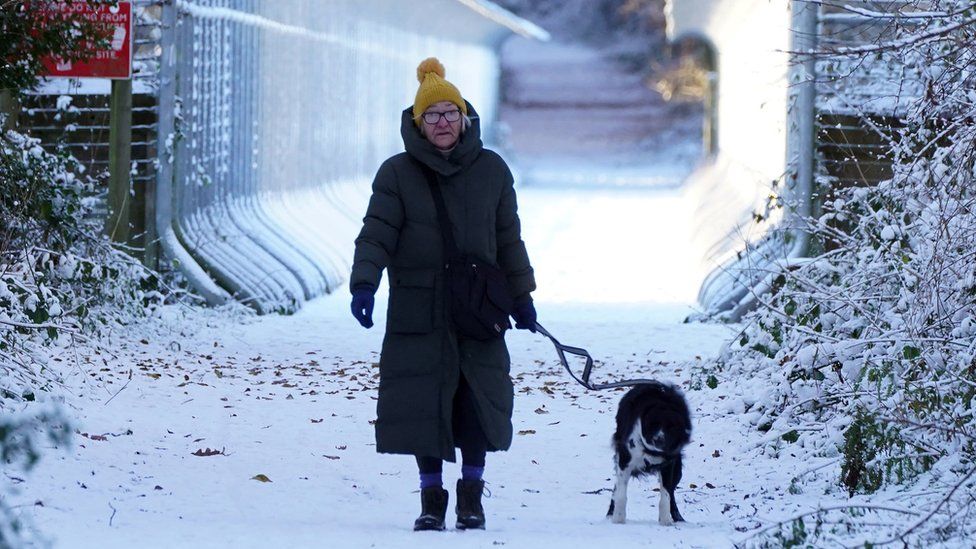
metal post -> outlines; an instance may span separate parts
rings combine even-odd
[[[119,243],[129,244],[131,229],[130,213],[132,209],[131,179],[130,175],[131,165],[132,84],[130,79],[112,80],[110,103],[109,169],[108,215],[105,230],[112,240]]]
[[[703,142],[705,154],[710,157],[717,155],[718,151],[718,131],[717,127],[718,119],[718,72],[711,67],[706,74],[707,84],[704,103],[703,130]]]
[[[160,71],[160,84],[158,110],[159,114],[157,135],[159,162],[155,199],[155,224],[162,250],[175,267],[179,268],[190,283],[212,306],[226,302],[230,297],[228,293],[217,285],[181,244],[174,229],[174,169],[175,157],[178,148],[176,142],[181,137],[177,135],[175,118],[176,106],[176,57],[177,10],[173,0],[169,0],[162,5],[162,51]]]
[[[801,0],[792,0],[791,5],[792,32],[791,37],[790,100],[789,104],[787,156],[788,176],[786,186],[792,206],[787,222],[792,229],[795,238],[790,257],[802,257],[808,253],[810,235],[802,227],[801,219],[809,217],[813,211],[815,141],[816,59],[812,54],[817,47],[818,17],[819,7],[817,3]]]
[[[18,115],[20,108],[19,102],[11,91],[6,88],[0,91],[0,115],[4,115],[4,120],[2,126],[0,126],[0,131],[16,128]]]

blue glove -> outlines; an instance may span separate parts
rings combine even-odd
[[[374,297],[372,291],[364,289],[357,289],[352,292],[351,310],[353,315],[359,322],[362,326],[368,329],[373,326],[372,315],[374,304]]]
[[[518,329],[527,329],[534,333],[536,332],[536,328],[537,314],[532,301],[529,300],[515,306],[515,310],[512,315],[516,322],[515,327]]]

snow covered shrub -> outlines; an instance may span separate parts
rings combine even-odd
[[[31,349],[37,344],[56,339],[62,334],[97,330],[107,323],[121,321],[143,313],[145,306],[157,304],[162,296],[155,288],[157,278],[131,257],[112,247],[101,234],[100,220],[92,214],[94,189],[90,179],[76,175],[81,171],[75,160],[63,152],[49,153],[33,138],[11,130],[0,136],[0,301],[0,375],[0,410],[5,399],[19,399],[38,390],[47,390],[55,380]]]
[[[96,206],[94,185],[74,159],[64,151],[47,152],[36,138],[10,130],[0,135],[0,456],[5,470],[29,470],[39,456],[39,441],[47,439],[61,446],[70,439],[70,430],[58,407],[31,412],[36,407],[35,400],[49,400],[43,395],[55,392],[61,380],[59,370],[50,363],[43,347],[65,337],[96,333],[103,329],[144,315],[166,297],[158,288],[158,277],[125,252],[115,249],[102,234],[101,219],[93,211]],[[0,547],[23,547],[35,535],[0,498]],[[9,494],[12,487],[0,484],[0,495]]]
[[[3,463],[5,474],[0,480],[0,493],[9,493],[16,489],[8,484],[24,482],[17,474],[29,471],[40,457],[40,445],[45,442],[58,446],[63,446],[69,443],[71,429],[69,421],[56,406],[30,413],[24,413],[0,415],[0,459]],[[0,502],[0,547],[8,548],[29,546],[35,540],[35,536],[16,512]]]
[[[43,439],[63,446],[69,439],[71,430],[60,409],[47,396],[59,383],[59,371],[46,361],[43,345],[84,332],[90,333],[141,314],[164,297],[156,290],[157,277],[128,255],[112,247],[101,233],[101,221],[95,213],[95,188],[76,161],[63,150],[11,129],[5,118],[20,95],[36,86],[42,58],[49,55],[80,61],[92,55],[91,46],[107,45],[106,28],[76,15],[38,16],[38,9],[55,6],[51,2],[4,1],[0,21],[0,107],[9,111],[0,113],[0,205],[0,456],[5,474],[0,479],[0,547],[21,547],[34,540],[29,528],[6,503],[10,482],[24,482],[13,473],[30,469],[38,458]]]
[[[892,142],[893,178],[876,185],[830,189],[817,217],[805,222],[820,251],[815,258],[778,274],[771,293],[760,298],[760,307],[745,319],[747,327],[719,374],[730,379],[763,378],[770,386],[769,395],[750,410],[763,418],[759,423],[779,433],[795,432],[804,451],[840,458],[837,482],[854,498],[896,486],[919,495],[909,501],[918,508],[873,521],[888,522],[887,534],[876,528],[865,538],[855,515],[845,516],[843,529],[818,531],[819,542],[804,537],[805,543],[821,545],[824,536],[875,542],[878,535],[910,545],[963,539],[976,533],[976,525],[965,518],[976,510],[976,397],[976,91],[976,6],[955,0],[929,3],[922,16],[895,30],[895,39],[858,52],[865,63],[892,54],[917,72],[922,93],[905,118],[906,125]],[[901,513],[918,514],[908,528]]]

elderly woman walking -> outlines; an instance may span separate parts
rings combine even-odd
[[[414,455],[419,469],[422,512],[413,525],[415,530],[444,530],[449,495],[442,485],[442,461],[455,462],[455,447],[461,450],[462,466],[456,494],[457,529],[485,528],[485,518],[481,501],[486,452],[509,449],[512,439],[513,386],[510,376],[510,357],[503,337],[510,314],[516,321],[515,328],[535,330],[536,314],[530,294],[535,288],[533,271],[521,235],[512,173],[498,154],[482,146],[479,121],[473,107],[445,77],[444,67],[434,57],[421,62],[417,70],[420,85],[413,105],[402,112],[401,130],[405,151],[388,159],[378,168],[362,229],[358,237],[350,283],[353,315],[365,328],[371,328],[374,293],[386,268],[390,291],[386,328],[380,362],[380,381],[375,430],[378,452]]]

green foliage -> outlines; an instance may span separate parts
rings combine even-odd
[[[852,497],[856,493],[873,493],[887,483],[902,483],[931,468],[935,461],[935,457],[927,453],[925,448],[911,443],[903,437],[900,429],[895,425],[866,410],[858,410],[853,421],[844,433],[843,459],[841,473],[842,482]]]
[[[881,469],[876,466],[875,461],[879,449],[874,443],[886,440],[882,426],[861,411],[855,418],[844,434],[843,463],[841,471],[841,477],[851,496],[859,491],[869,493],[876,491],[882,484],[884,477]]]
[[[805,523],[802,519],[797,519],[792,521],[789,534],[784,534],[782,531],[778,532],[777,538],[781,543],[780,547],[784,548],[803,547],[807,546],[808,535]]]
[[[706,381],[706,385],[711,389],[713,389],[717,388],[718,384],[718,380],[715,375],[711,374],[707,377]]]

